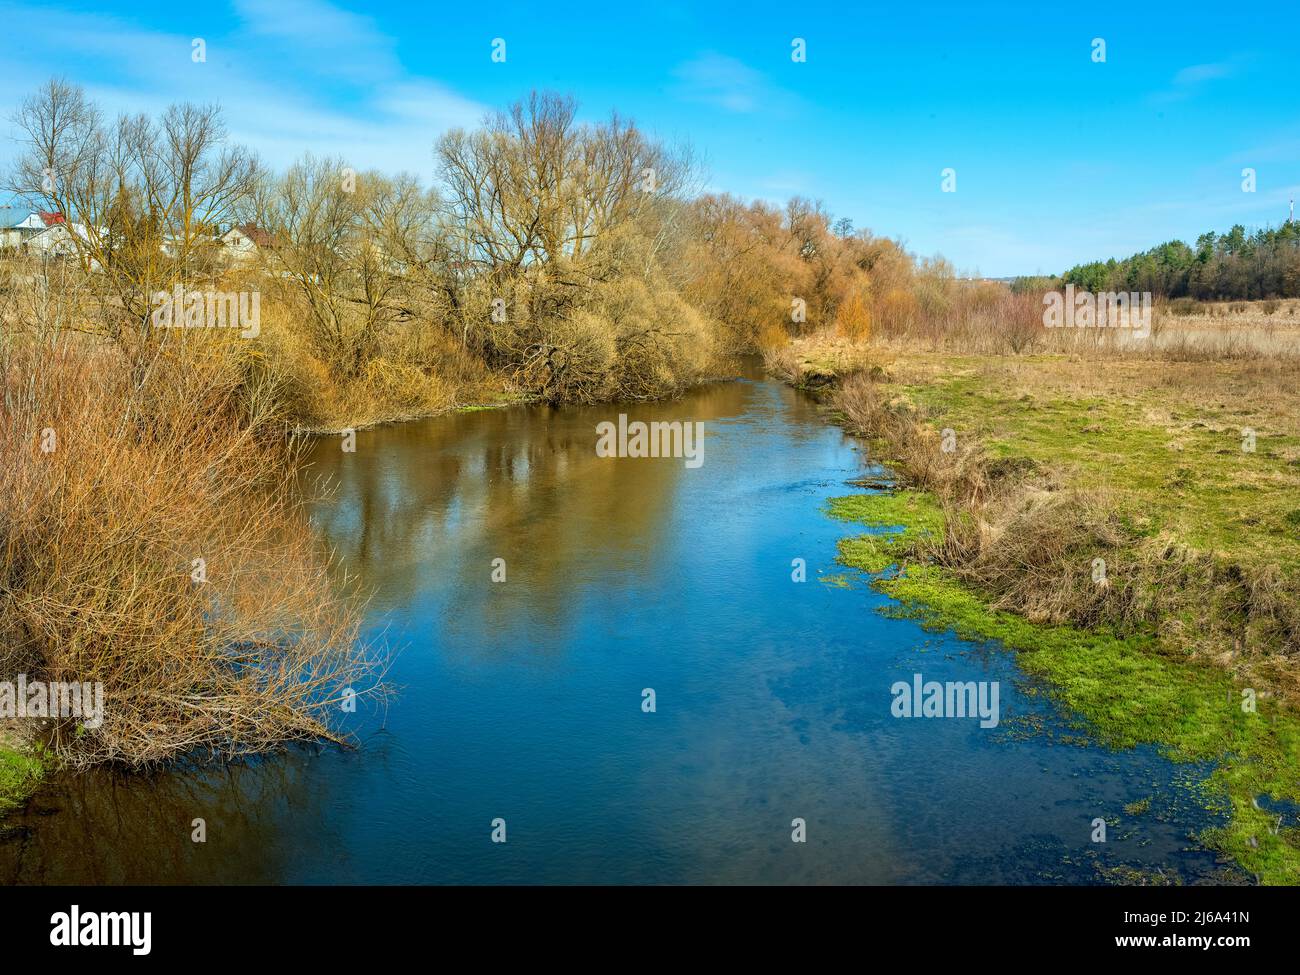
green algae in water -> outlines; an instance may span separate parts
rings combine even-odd
[[[1100,743],[1117,750],[1151,742],[1167,757],[1177,762],[1214,762],[1213,771],[1200,786],[1206,807],[1228,813],[1228,825],[1207,830],[1201,838],[1208,846],[1229,855],[1266,884],[1300,884],[1300,827],[1258,806],[1257,797],[1294,802],[1300,799],[1300,721],[1259,698],[1256,711],[1243,707],[1243,695],[1226,672],[1212,666],[1166,655],[1152,632],[1121,637],[1107,631],[1032,623],[1014,614],[994,609],[940,567],[910,560],[918,539],[943,532],[944,514],[931,495],[913,490],[884,494],[862,494],[832,499],[828,508],[834,517],[867,525],[873,533],[841,541],[838,555],[843,564],[877,576],[873,585],[899,602],[898,612],[933,628],[951,630],[964,639],[997,640],[1018,653],[1018,662],[1028,674],[1046,679],[1060,703],[1081,717]]]

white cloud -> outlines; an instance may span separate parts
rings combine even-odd
[[[1169,87],[1150,96],[1149,101],[1154,104],[1172,103],[1186,99],[1198,93],[1213,82],[1229,78],[1236,74],[1238,67],[1236,59],[1223,62],[1198,64],[1185,67],[1176,72]]]
[[[318,73],[371,82],[397,77],[402,74],[393,39],[382,33],[371,19],[339,8],[321,0],[234,0],[233,6],[241,21],[241,33],[278,42],[277,51],[293,60],[295,65],[307,65]]]
[[[1173,80],[1174,85],[1192,85],[1221,78],[1229,77],[1232,73],[1231,65],[1224,63],[1209,63],[1186,67],[1177,72]]]
[[[190,37],[142,30],[119,18],[0,3],[0,19],[31,43],[9,51],[8,61],[0,69],[0,115],[9,118],[20,100],[48,76],[61,75],[81,85],[110,116],[119,112],[157,112],[178,100],[221,104],[231,137],[252,147],[272,166],[283,167],[306,151],[319,155],[340,155],[359,168],[404,169],[428,179],[432,166],[432,144],[441,131],[475,124],[488,109],[433,79],[408,74],[394,55],[392,42],[369,20],[316,0],[269,3],[235,0],[242,21],[227,35],[207,34],[207,62],[193,63]],[[0,139],[0,163],[14,151],[12,140]]]
[[[709,51],[677,66],[672,72],[678,82],[673,93],[680,99],[713,105],[730,112],[747,114],[759,111],[790,110],[795,99],[792,95],[769,82],[763,74],[733,57]]]

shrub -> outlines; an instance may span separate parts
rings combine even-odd
[[[72,763],[110,759],[139,765],[193,752],[232,755],[261,751],[290,740],[336,738],[332,720],[345,687],[366,691],[375,662],[357,641],[359,613],[335,588],[314,543],[294,483],[296,450],[282,438],[282,420],[263,378],[219,337],[165,343],[137,374],[118,351],[76,338],[19,336],[0,345],[7,408],[0,423],[0,448],[10,460],[0,470],[0,673],[48,681],[103,682],[105,716],[98,729],[51,723],[53,751]]]

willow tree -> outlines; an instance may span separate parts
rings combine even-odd
[[[274,240],[264,257],[279,280],[285,283],[306,308],[305,326],[316,350],[340,377],[357,378],[377,352],[387,327],[412,316],[412,293],[436,259],[437,235],[434,225],[434,195],[407,174],[391,177],[372,171],[358,173],[342,159],[306,156],[269,184],[259,209],[259,221]]]
[[[489,116],[479,129],[447,132],[435,146],[442,200],[441,211],[452,263],[459,270],[456,321],[462,340],[499,367],[513,368],[522,384],[554,394],[593,398],[605,392],[604,375],[624,350],[674,337],[673,323],[658,321],[640,296],[646,282],[657,292],[682,208],[681,195],[692,172],[688,155],[670,150],[616,114],[600,123],[578,123],[576,103],[569,97],[535,93],[506,110]],[[643,305],[644,321],[626,312],[630,300]]]

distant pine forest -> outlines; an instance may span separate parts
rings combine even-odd
[[[1093,292],[1124,291],[1147,292],[1170,299],[1183,297],[1204,300],[1244,300],[1300,297],[1300,224],[1290,218],[1278,228],[1263,228],[1249,234],[1240,223],[1224,234],[1208,232],[1198,237],[1194,247],[1178,239],[1123,259],[1091,262],[1074,266],[1058,278],[1028,277],[1018,279],[1013,287],[1018,291],[1030,292],[1072,283],[1081,289]]]

